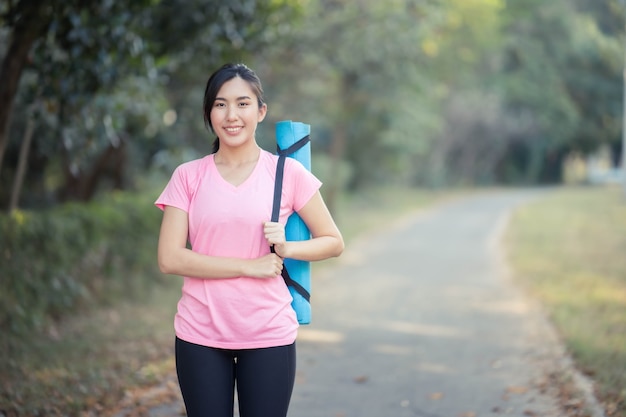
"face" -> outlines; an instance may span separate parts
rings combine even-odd
[[[264,103],[260,109],[257,97],[252,90],[248,82],[238,77],[236,77],[223,84],[219,91],[211,109],[210,116],[213,129],[220,140],[220,147],[224,146],[237,147],[254,141],[257,124],[263,120],[266,114],[267,107]]]

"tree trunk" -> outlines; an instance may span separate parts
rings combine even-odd
[[[624,195],[626,198],[626,45],[625,43],[624,48],[625,57],[624,55],[623,83],[623,95],[622,134],[622,142],[621,165],[622,184],[623,186]],[[626,1],[622,3],[624,3],[626,8]]]
[[[27,167],[27,163],[33,136],[35,125],[35,119],[34,121],[36,102],[30,106],[26,127],[21,144],[17,168],[14,180],[9,206],[9,214],[18,208],[19,199]]]
[[[0,69],[0,116],[0,172],[2,168],[2,164],[8,140],[8,132],[11,119],[13,104],[17,91],[22,72],[26,63],[30,49],[36,40],[45,34],[52,19],[51,7],[44,2],[33,1],[20,3],[15,7],[19,7],[25,11],[20,13],[19,20],[13,29],[10,38],[10,43]]]
[[[112,187],[117,190],[123,189],[124,170],[126,163],[126,141],[121,138],[117,145],[111,144],[106,149],[98,158],[92,166],[89,172],[81,178],[80,185],[80,195],[78,196],[81,201],[90,201],[97,192],[99,183],[103,178],[107,177],[111,178],[113,182]]]
[[[345,124],[340,123],[339,126],[334,129],[334,133],[330,149],[330,173],[329,177],[331,180],[326,195],[326,203],[331,213],[335,213],[339,191],[341,185],[340,176],[340,171],[341,163],[345,150],[347,139],[347,134]]]
[[[341,164],[344,158],[345,152],[347,148],[348,136],[346,120],[342,117],[336,124],[330,148],[330,177],[332,181],[326,195],[325,200],[330,212],[334,214],[337,205],[337,201],[341,185]],[[342,93],[339,97],[343,97],[346,102],[344,108],[347,109],[352,109],[351,103],[348,102],[353,92],[353,86],[356,81],[356,75],[346,74],[341,78],[341,87]]]

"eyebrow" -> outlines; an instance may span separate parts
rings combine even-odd
[[[241,97],[237,97],[236,101],[245,100],[251,100],[251,97],[247,96],[239,96]],[[227,101],[227,99],[220,97],[216,97],[215,100],[218,101],[218,100],[223,101]]]

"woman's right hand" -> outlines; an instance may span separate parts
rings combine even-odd
[[[263,256],[249,261],[249,270],[246,275],[249,276],[259,278],[274,278],[281,275],[283,267],[283,259],[274,253],[270,253]]]

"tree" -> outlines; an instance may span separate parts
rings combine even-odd
[[[32,35],[31,43],[21,48],[30,54],[29,64],[14,71],[15,77],[27,70],[29,77],[20,87],[20,105],[25,109],[33,99],[34,86],[43,87],[41,93],[43,116],[37,119],[34,148],[46,149],[45,155],[39,158],[39,166],[30,169],[42,172],[49,166],[58,166],[63,175],[57,182],[57,198],[86,200],[92,197],[102,177],[111,174],[115,186],[120,186],[127,162],[129,141],[150,140],[155,137],[154,123],[150,129],[130,120],[136,112],[128,112],[135,104],[131,96],[126,103],[110,106],[97,97],[110,97],[120,82],[133,78],[141,84],[146,80],[155,91],[173,91],[172,98],[181,97],[180,91],[187,88],[186,75],[201,72],[204,80],[208,68],[215,67],[215,62],[248,53],[244,46],[262,45],[273,29],[262,26],[264,13],[290,13],[290,1],[274,1],[269,4],[248,0],[225,2],[214,0],[144,0],[130,3],[76,0],[54,3],[49,6],[23,0],[5,5],[3,15],[16,40],[20,37],[16,30],[24,19],[10,18],[16,14],[36,11],[46,25],[41,31]],[[155,118],[148,113],[165,110],[144,107],[139,119]],[[13,62],[17,56],[9,48],[3,62]],[[1,110],[11,109],[16,94]],[[7,144],[7,135],[3,135],[1,144]],[[12,87],[17,91],[17,83],[11,83]]]
[[[314,150],[327,153],[333,161],[324,176],[327,180],[326,199],[331,209],[342,184],[339,173],[345,162],[349,163],[352,173],[348,185],[352,190],[376,181],[396,179],[410,163],[411,155],[422,150],[428,137],[425,131],[432,128],[429,116],[437,116],[423,104],[426,90],[426,79],[419,70],[419,62],[425,58],[420,46],[424,33],[430,29],[428,15],[437,11],[436,6],[408,0],[385,2],[367,1],[322,0],[310,3],[305,11],[306,19],[285,36],[289,41],[269,51],[269,55],[257,58],[263,73],[272,73],[266,83],[273,95],[280,97],[280,102],[270,108],[269,116],[277,114],[311,122],[315,127]],[[416,137],[415,130],[422,130],[424,134]],[[412,135],[406,136],[407,130],[413,130]],[[274,62],[289,64],[275,66]]]
[[[424,52],[430,57],[421,68],[427,71],[430,87],[438,94],[428,103],[441,114],[441,128],[434,132],[431,148],[414,164],[423,168],[414,173],[415,183],[435,187],[451,184],[475,184],[495,181],[492,173],[504,146],[503,138],[510,124],[503,118],[502,101],[495,81],[499,67],[499,51],[502,47],[500,33],[503,2],[490,0],[450,0],[443,3],[437,24],[423,43]]]
[[[0,168],[6,148],[9,116],[15,99],[19,80],[25,70],[33,75],[20,85],[24,101],[43,100],[50,114],[55,114],[61,121],[56,123],[57,129],[64,121],[63,116],[84,105],[91,95],[103,88],[109,88],[119,80],[121,72],[137,63],[131,61],[131,57],[137,57],[141,52],[137,42],[139,38],[130,30],[126,30],[133,13],[141,10],[150,5],[149,1],[133,2],[132,7],[113,2],[79,1],[54,2],[48,4],[23,0],[5,5],[2,21],[11,29],[12,46],[8,49],[4,57],[2,77],[10,81],[2,86],[12,91],[12,95],[6,95],[0,114],[0,121],[4,121],[0,138]],[[23,148],[22,159],[28,159],[28,148]],[[24,172],[17,171],[15,177],[24,178]],[[71,178],[71,170],[66,163],[68,178]],[[26,165],[22,163],[17,167],[24,170]],[[11,210],[17,202],[12,198]],[[14,190],[12,194],[17,196],[20,190]],[[21,61],[21,66],[10,64]],[[22,181],[16,181],[17,187]],[[35,98],[34,90],[38,91]]]
[[[509,113],[525,125],[517,134],[516,144],[505,157],[513,161],[524,153],[529,156],[523,161],[526,182],[542,181],[553,182],[560,180],[562,159],[573,150],[587,154],[594,151],[601,143],[610,143],[617,139],[620,102],[619,91],[621,67],[621,49],[615,37],[607,36],[600,31],[597,21],[581,13],[567,2],[557,1],[547,4],[543,2],[529,1],[512,3],[505,9],[505,28],[506,46],[504,51],[503,86],[504,97]]]
[[[4,2],[0,2],[0,24],[8,26],[12,29],[5,57],[0,68],[0,77],[3,81],[0,85],[0,171],[1,171],[3,158],[6,148],[8,129],[11,119],[13,102],[17,91],[22,72],[27,62],[29,52],[34,42],[45,34],[53,18],[53,6],[33,1],[22,0],[15,4]]]

